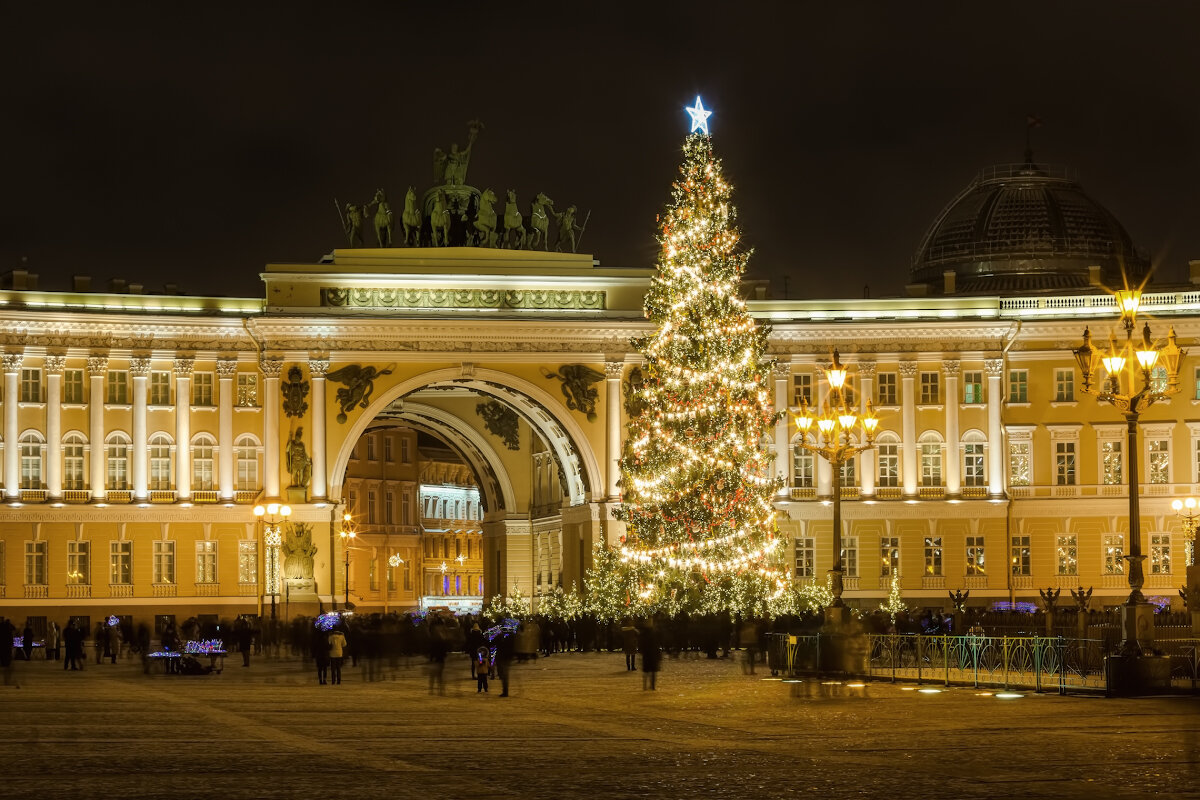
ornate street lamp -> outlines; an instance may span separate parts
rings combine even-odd
[[[1073,352],[1082,374],[1082,390],[1117,408],[1127,420],[1129,520],[1130,549],[1124,559],[1129,563],[1128,580],[1131,591],[1123,610],[1123,633],[1122,650],[1128,653],[1138,653],[1153,640],[1153,608],[1146,600],[1141,590],[1144,584],[1143,554],[1141,541],[1138,482],[1138,421],[1141,414],[1155,403],[1179,392],[1178,369],[1185,351],[1178,348],[1174,328],[1170,329],[1165,346],[1153,343],[1149,324],[1144,325],[1139,338],[1135,339],[1136,316],[1140,301],[1140,290],[1125,290],[1115,293],[1125,333],[1125,342],[1111,341],[1106,353],[1091,346],[1089,329],[1085,328],[1082,345]],[[1165,386],[1152,375],[1156,366],[1162,366],[1166,374]]]
[[[345,608],[349,611],[349,566],[351,545],[355,539],[357,534],[352,525],[352,518],[350,513],[346,512],[343,516],[343,521],[342,528],[339,532],[339,536],[342,540],[344,555],[344,570]]]
[[[840,362],[838,350],[833,349],[832,364],[825,372],[830,389],[822,414],[815,414],[805,403],[793,417],[801,435],[797,445],[826,459],[832,467],[833,532],[833,564],[830,571],[833,597],[831,608],[843,609],[843,570],[841,524],[841,473],[843,465],[858,453],[874,448],[874,437],[878,421],[868,400],[866,413],[860,415],[851,405],[846,384],[847,370]],[[834,612],[844,617],[844,612]]]
[[[1187,497],[1184,501],[1173,500],[1172,507],[1182,521],[1185,533],[1190,539],[1187,544],[1191,552],[1186,560],[1186,584],[1182,593],[1186,600],[1194,621],[1193,630],[1200,629],[1200,566],[1200,507],[1200,503],[1193,497]]]
[[[253,510],[254,515],[263,523],[263,540],[266,547],[265,572],[265,592],[271,595],[271,617],[273,621],[276,617],[276,600],[280,590],[280,550],[282,543],[282,524],[292,513],[290,506],[276,503],[270,503],[266,505],[256,505]]]

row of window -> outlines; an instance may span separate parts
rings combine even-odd
[[[1060,534],[1055,537],[1055,576],[1078,576],[1078,536],[1074,534]],[[1114,533],[1101,536],[1101,552],[1104,574],[1119,575],[1125,573],[1125,535]],[[1167,575],[1172,573],[1172,546],[1170,533],[1155,533],[1150,535],[1149,573]],[[813,578],[816,574],[816,547],[814,537],[799,537],[794,540],[794,566],[796,578]],[[1010,536],[1009,562],[1012,576],[1031,576],[1031,537],[1027,535]],[[965,576],[982,576],[987,574],[988,564],[985,536],[966,536]],[[879,552],[882,577],[887,578],[899,573],[900,557],[899,537],[880,537]],[[939,537],[924,537],[924,576],[943,576],[943,538]],[[857,536],[842,537],[843,574],[847,577],[858,577],[859,552]]]
[[[427,577],[425,584],[425,592],[431,595],[438,594],[438,588],[442,596],[467,596],[471,594],[470,588],[474,585],[476,596],[483,596],[484,592],[483,576],[444,575],[438,576],[432,575]]]
[[[367,490],[366,495],[366,509],[360,508],[357,489],[350,489],[347,493],[347,508],[349,512],[355,519],[364,520],[368,524],[373,525],[380,522],[379,513],[378,494],[376,490]],[[383,492],[382,524],[389,525],[395,524],[395,499],[397,492],[388,490]],[[412,499],[411,494],[406,488],[399,491],[401,503],[400,525],[413,526],[412,513]]]
[[[91,586],[93,562],[92,542],[88,540],[72,540],[67,542],[65,582],[70,586]],[[114,540],[109,543],[108,583],[115,585],[131,585],[134,558],[133,542],[128,540]],[[24,581],[26,585],[48,585],[49,543],[44,540],[24,542]],[[171,540],[151,541],[152,579],[155,584],[176,584],[176,542]],[[213,540],[195,541],[195,583],[218,583],[218,542]],[[257,583],[257,542],[250,540],[239,540],[237,544],[238,578],[239,583]],[[0,577],[3,576],[3,543],[0,541]]]
[[[1145,482],[1151,484],[1172,484],[1171,467],[1171,440],[1166,438],[1146,438],[1145,443]],[[1125,469],[1125,443],[1123,439],[1108,439],[1099,441],[1099,479],[1103,485],[1124,485],[1127,481]],[[1069,486],[1078,485],[1078,442],[1071,440],[1054,441],[1054,485]],[[1009,486],[1031,486],[1033,452],[1032,443],[1028,441],[1014,441],[1009,443]],[[1194,460],[1196,475],[1200,476],[1200,439],[1195,442]]]
[[[377,437],[368,435],[361,438],[365,443],[365,451],[366,461],[377,461]],[[393,442],[393,437],[389,436],[379,437],[383,440],[383,461],[390,463],[394,463]],[[400,457],[401,463],[411,463],[411,440],[406,437],[400,437]],[[351,454],[351,459],[358,459],[358,446],[357,443]]]
[[[873,401],[876,406],[899,406],[898,375],[894,372],[881,372],[876,375]],[[922,405],[936,405],[942,402],[942,374],[936,370],[918,373],[918,403]],[[967,405],[977,405],[985,402],[983,371],[963,371],[960,403]],[[1076,401],[1075,386],[1075,370],[1071,368],[1054,369],[1054,386],[1052,402],[1072,402]],[[1025,369],[1010,369],[1008,373],[1007,400],[1011,403],[1029,403],[1029,371]],[[792,405],[797,406],[803,404],[813,405],[813,374],[799,373],[792,376]],[[1151,372],[1152,391],[1165,391],[1169,378],[1165,367],[1157,365]],[[848,377],[845,390],[850,404],[855,404],[856,391],[853,385],[853,377]],[[1195,399],[1200,400],[1200,366],[1195,369]]]
[[[130,373],[124,370],[107,370],[105,378],[105,404],[130,405]],[[19,384],[19,402],[38,403],[46,401],[41,368],[21,368]],[[215,406],[216,375],[211,372],[194,372],[191,377],[191,406]],[[64,369],[62,376],[62,402],[66,404],[85,404],[86,371],[80,369]],[[151,371],[148,378],[149,406],[171,406],[172,373],[168,371]],[[253,373],[237,373],[235,404],[240,407],[255,407],[259,406],[258,375]]]
[[[122,431],[110,433],[104,445],[106,489],[118,491],[129,489],[131,438]],[[172,454],[175,449],[171,436],[157,432],[148,440],[148,488],[153,491],[173,489],[174,468]],[[20,450],[20,489],[44,489],[45,441],[39,432],[29,431],[22,435],[18,443]],[[190,444],[192,488],[198,491],[209,491],[215,488],[215,456],[218,446],[215,438],[207,434],[198,434]],[[80,433],[71,433],[62,438],[62,472],[63,488],[67,490],[81,490],[86,488],[85,454],[88,447],[87,439]],[[254,491],[258,489],[259,455],[262,448],[253,436],[243,435],[234,442],[235,485],[236,491]]]
[[[463,557],[467,559],[482,558],[482,541],[476,541],[469,537],[440,536],[433,534],[424,534],[423,554],[428,558],[441,558],[446,559]]]
[[[876,443],[876,485],[883,488],[900,487],[901,459],[899,437],[889,432],[881,435]],[[943,486],[943,445],[936,435],[927,434],[919,444],[920,486]],[[987,487],[985,467],[985,445],[981,437],[979,441],[967,441],[961,447],[962,485],[966,487]],[[811,488],[815,486],[815,458],[813,453],[797,446],[793,448],[793,486],[799,488]],[[857,459],[852,457],[842,464],[841,486],[858,486]]]

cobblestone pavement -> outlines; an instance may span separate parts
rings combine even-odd
[[[143,675],[139,663],[99,664],[71,674],[52,662],[17,663],[11,677],[20,687],[0,686],[0,754],[7,797],[334,798],[740,798],[1129,798],[1149,796],[1200,798],[1200,697],[1122,699],[1025,693],[1018,699],[1000,699],[966,687],[922,694],[909,685],[872,682],[864,687],[771,681],[765,670],[746,676],[733,660],[666,660],[655,692],[642,692],[641,674],[625,672],[621,654],[566,654],[514,666],[512,697],[500,698],[498,681],[487,695],[477,695],[464,657],[455,655],[446,670],[446,695],[429,694],[425,666],[415,661],[368,683],[363,670],[347,668],[344,684],[319,686],[302,661],[256,659],[248,670],[231,658],[222,674],[206,676]]]

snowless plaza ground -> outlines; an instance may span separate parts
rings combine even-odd
[[[137,661],[88,666],[84,672],[65,672],[54,662],[15,663],[13,678],[20,686],[0,686],[0,756],[6,797],[319,798],[740,798],[1085,798],[1200,797],[1200,697],[1112,699],[1024,692],[1009,700],[969,687],[924,694],[911,684],[871,683],[863,687],[773,680],[762,666],[756,676],[744,675],[738,660],[665,660],[656,692],[642,692],[642,674],[625,672],[621,654],[565,654],[514,666],[511,698],[500,698],[498,681],[487,695],[477,695],[463,656],[455,655],[446,667],[446,696],[429,695],[424,664],[414,661],[370,683],[361,669],[347,668],[343,684],[319,686],[302,661],[255,658],[248,669],[230,657],[222,674],[205,676],[144,675]]]

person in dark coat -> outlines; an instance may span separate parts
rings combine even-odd
[[[515,647],[514,635],[506,632],[496,638],[494,643],[496,647],[495,668],[497,675],[501,681],[502,691],[499,697],[509,697],[509,681],[511,665],[514,657]]]
[[[78,626],[75,620],[70,620],[63,632],[63,642],[65,650],[64,661],[64,670],[78,670],[83,668],[82,663],[84,658],[83,641],[84,634]]]
[[[26,623],[22,632],[22,648],[24,660],[28,662],[32,660],[32,654],[34,642],[34,633],[31,620],[27,619]]]
[[[319,685],[326,685],[330,662],[330,653],[327,632],[319,628],[315,628],[311,633],[311,654],[316,664]]]
[[[239,650],[242,656],[243,662],[242,666],[247,668],[250,664],[250,656],[253,639],[253,631],[247,620],[240,620],[235,633],[235,637],[237,641]]]
[[[473,676],[477,671],[475,667],[474,655],[478,652],[479,648],[486,646],[486,638],[478,622],[472,624],[472,626],[466,635],[465,646],[465,651],[471,663]]]
[[[13,656],[14,644],[14,639],[16,635],[16,629],[12,622],[0,615],[0,668],[8,669],[11,665]]]
[[[638,640],[639,636],[638,631],[630,618],[626,617],[622,623],[621,632],[622,644],[626,662],[626,671],[636,671],[636,655],[638,648]]]
[[[656,675],[660,665],[660,653],[658,639],[652,619],[647,619],[638,637],[638,644],[642,657],[643,683],[643,689],[656,690]]]

